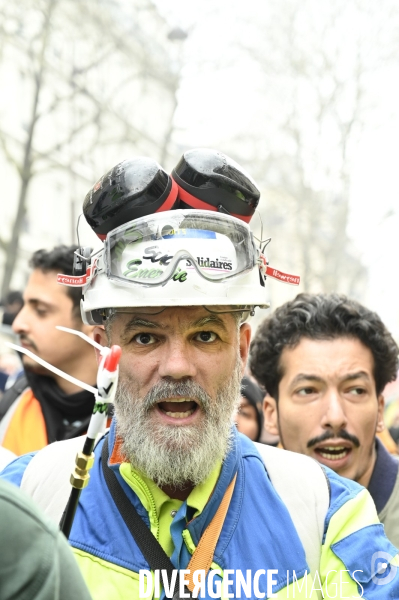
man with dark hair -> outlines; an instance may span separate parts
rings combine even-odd
[[[81,296],[80,289],[61,286],[57,282],[57,273],[72,274],[74,252],[77,246],[62,246],[50,250],[38,250],[33,255],[29,264],[33,269],[24,293],[24,306],[13,321],[13,330],[19,335],[21,345],[46,361],[76,378],[92,385],[96,382],[97,365],[93,350],[83,339],[55,329],[59,325],[79,330],[90,335],[93,327],[82,324],[79,305]],[[0,404],[0,444],[18,455],[40,449],[52,442],[77,436],[85,432],[94,403],[93,395],[49,371],[24,354],[22,358],[26,376],[19,379],[5,394]]]
[[[342,475],[367,487],[373,498],[381,521],[385,524],[387,535],[394,544],[399,545],[399,463],[385,448],[377,436],[384,431],[383,413],[384,405],[383,391],[386,384],[395,379],[398,367],[398,347],[378,315],[355,301],[338,294],[299,294],[294,300],[283,305],[261,324],[251,345],[250,366],[255,377],[269,394],[264,401],[265,428],[271,433],[278,434],[284,448],[310,456]]]
[[[263,429],[263,413],[262,409],[263,399],[263,394],[258,385],[248,377],[244,376],[241,382],[241,395],[240,402],[235,419],[238,431],[242,433],[254,441],[259,442]]]
[[[23,305],[23,297],[20,291],[10,291],[6,297],[4,304],[3,311],[2,320],[2,324],[11,326],[13,321],[18,313],[21,309]]]

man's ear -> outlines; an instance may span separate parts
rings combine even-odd
[[[269,433],[273,435],[279,435],[278,420],[277,403],[275,399],[268,395],[266,395],[263,402],[264,426]]]
[[[95,327],[90,325],[87,325],[83,324],[81,328],[82,332],[89,337],[93,339],[94,339],[94,331]]]
[[[378,434],[385,430],[384,413],[385,401],[384,397],[381,393],[378,397],[378,411],[377,422],[377,426],[376,430]]]
[[[96,326],[92,327],[92,336],[94,340],[94,341],[103,346],[109,346],[107,336],[105,330],[103,326]],[[99,350],[95,349],[98,364],[99,362],[100,364],[101,356]]]
[[[251,326],[247,323],[243,323],[240,327],[240,354],[242,365],[242,375],[244,374],[245,368],[247,363],[250,345],[251,339]]]

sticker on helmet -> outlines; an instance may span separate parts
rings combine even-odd
[[[216,239],[217,234],[213,231],[209,230],[185,229],[172,229],[168,230],[168,227],[163,227],[162,234],[163,239],[193,238],[210,239]],[[167,233],[163,232],[167,231]]]
[[[175,256],[179,251],[181,257],[176,264],[176,271],[169,277],[175,281],[186,281],[189,271],[197,269],[214,274],[220,273],[223,278],[223,273],[230,273],[236,271],[237,265],[236,250],[231,240],[225,235],[208,230],[185,229],[175,229],[167,228],[167,234],[164,227],[160,236],[153,234],[145,236],[145,241],[135,233],[133,241],[120,240],[114,247],[111,253],[112,274],[129,279],[154,279],[161,278],[166,269],[172,264]]]

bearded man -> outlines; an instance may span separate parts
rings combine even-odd
[[[225,212],[243,213],[237,201],[246,201],[243,172],[237,176],[239,191],[226,206],[232,187],[231,175],[238,166],[225,157],[217,166],[218,181],[225,165],[231,186],[213,189],[219,211],[189,209],[168,210],[115,223],[105,239],[103,254],[91,257],[89,275],[83,290],[82,315],[86,323],[95,324],[94,337],[102,345],[119,345],[122,351],[114,420],[108,433],[97,443],[90,483],[82,492],[69,540],[94,600],[187,597],[219,598],[234,597],[319,598],[334,594],[378,600],[383,585],[384,597],[399,597],[398,552],[385,536],[369,493],[357,484],[323,468],[305,456],[256,444],[235,430],[234,413],[240,398],[240,385],[249,350],[251,331],[246,319],[256,306],[266,307],[264,282],[267,264],[246,222]],[[2,475],[31,493],[53,519],[62,516],[52,509],[60,485],[60,471],[78,445],[75,440],[55,443],[36,454],[22,457],[7,467]],[[208,168],[220,159],[220,153],[195,151],[195,162],[186,154],[174,173],[183,200],[192,202],[195,179],[191,178],[190,195],[183,186],[187,171],[201,166],[201,178],[208,176],[208,191],[213,181]],[[123,182],[128,166],[122,162],[113,174],[103,177],[89,194],[90,206],[95,205],[97,192],[101,197],[101,211],[107,204],[107,189],[115,184],[127,203],[129,197]],[[169,564],[180,573],[174,582],[165,575]],[[139,189],[131,181],[133,207]],[[143,586],[143,572],[147,575],[147,587]],[[107,220],[101,212],[101,224]]]

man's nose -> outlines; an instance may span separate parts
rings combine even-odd
[[[162,377],[170,377],[176,379],[181,379],[187,377],[193,377],[196,373],[196,369],[195,362],[191,354],[189,345],[183,340],[173,340],[163,346],[163,351],[159,365],[159,375]]]
[[[326,429],[332,429],[335,433],[347,427],[347,419],[345,411],[344,401],[340,396],[339,391],[335,389],[331,389],[326,392],[324,399],[325,407],[321,425]]]
[[[26,306],[23,306],[16,316],[12,324],[12,328],[14,332],[18,334],[25,333],[29,330],[29,326],[27,316]]]

